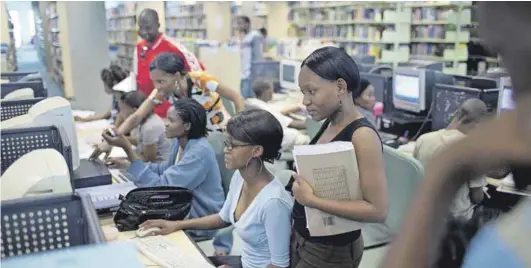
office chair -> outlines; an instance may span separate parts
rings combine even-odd
[[[424,170],[420,162],[412,157],[402,153],[388,146],[384,146],[384,163],[386,175],[388,192],[388,211],[385,223],[381,224],[366,224],[362,230],[365,248],[366,250],[383,246],[390,242],[394,233],[398,231],[401,226],[412,197],[414,196],[416,189],[423,176]]]

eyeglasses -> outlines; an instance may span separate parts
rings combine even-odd
[[[252,146],[252,144],[234,144],[228,141],[224,141],[224,145],[226,149],[227,148],[230,152],[231,151],[235,148],[241,147]]]

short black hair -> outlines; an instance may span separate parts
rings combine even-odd
[[[346,82],[348,92],[352,92],[352,97],[356,98],[360,96],[362,92],[360,89],[360,79],[359,68],[353,59],[343,50],[339,48],[330,46],[317,49],[313,52],[302,62],[301,67],[306,66],[316,74],[322,78],[331,81],[335,81],[341,78]]]
[[[283,129],[280,123],[272,114],[267,111],[259,109],[249,109],[243,111],[230,119],[227,124],[227,132],[234,139],[254,145],[258,145],[262,146],[264,151],[261,157],[261,161],[266,161],[272,163],[279,157],[283,136]]]
[[[237,17],[242,20],[246,23],[250,24],[251,22],[249,17],[244,15],[240,15],[242,16]]]
[[[112,89],[112,87],[128,77],[129,75],[126,70],[119,66],[115,64],[111,64],[108,68],[105,68],[101,70],[100,76],[105,85]]]
[[[154,58],[150,64],[149,69],[151,71],[158,69],[170,74],[174,74],[179,73],[184,74],[186,70],[185,69],[185,64],[183,58],[176,54],[171,52],[165,52],[160,54],[159,54]]]
[[[206,112],[203,106],[195,100],[191,98],[183,98],[174,102],[173,106],[176,112],[183,121],[185,123],[190,123],[190,129],[188,135],[188,139],[197,139],[208,136],[206,124],[207,126],[207,121]]]
[[[256,97],[262,96],[263,92],[274,87],[273,83],[274,82],[270,80],[265,78],[259,78],[254,81],[253,80],[252,89]]]
[[[267,29],[262,27],[262,28],[259,29],[259,30],[263,36],[267,36],[268,32],[267,33]]]
[[[148,19],[153,21],[159,23],[159,17],[157,11],[153,9],[147,8],[142,10],[139,16],[139,20],[142,19]]]
[[[120,98],[124,103],[131,107],[135,109],[138,109],[147,98],[145,95],[138,91],[133,91],[122,94]]]

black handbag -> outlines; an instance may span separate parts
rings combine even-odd
[[[131,191],[124,197],[120,196],[122,201],[114,217],[114,221],[116,226],[119,231],[127,231],[136,230],[140,224],[147,220],[155,219],[172,220],[183,220],[188,214],[190,210],[193,193],[188,189],[179,187],[165,186],[155,187],[138,188]]]

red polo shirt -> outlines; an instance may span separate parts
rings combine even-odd
[[[139,41],[136,46],[136,51],[135,60],[137,89],[148,97],[154,88],[154,85],[150,78],[149,70],[149,66],[152,61],[158,54],[166,52],[171,52],[175,53],[184,59],[185,67],[187,71],[199,71],[204,70],[204,66],[202,65],[194,54],[187,50],[187,48],[181,44],[172,40],[161,33],[157,39],[150,46],[147,41],[143,40]],[[171,105],[167,101],[155,107],[154,112],[161,117],[165,119],[167,111]]]

